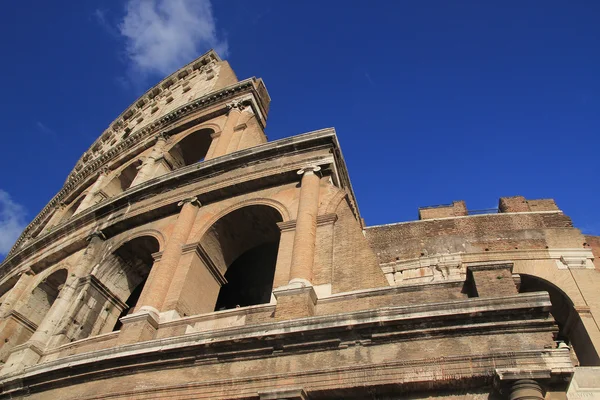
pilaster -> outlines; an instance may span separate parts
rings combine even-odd
[[[180,259],[182,254],[182,246],[185,245],[197,215],[200,204],[196,197],[183,200],[179,204],[181,210],[174,227],[163,252],[159,263],[154,265],[142,292],[139,303],[141,307],[149,307],[155,310],[164,311],[163,306],[173,279],[178,268]]]
[[[311,283],[313,279],[313,268],[315,256],[317,221],[319,198],[320,178],[317,174],[320,170],[319,166],[303,168],[297,174],[302,176],[295,234],[292,253],[292,259],[290,271],[290,283],[297,281],[303,281]]]
[[[156,142],[154,146],[150,155],[146,159],[140,168],[136,176],[132,182],[131,186],[135,186],[154,178],[156,173],[157,165],[159,159],[163,158],[163,154],[168,140],[168,135],[164,134],[159,134],[156,138]]]

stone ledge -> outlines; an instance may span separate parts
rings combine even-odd
[[[89,373],[108,364],[114,364],[122,366],[136,364],[135,358],[147,360],[150,355],[160,357],[159,364],[168,364],[172,362],[181,362],[181,356],[169,359],[168,353],[179,354],[184,348],[192,359],[202,358],[197,352],[206,345],[213,349],[209,357],[215,362],[217,357],[216,346],[225,344],[234,357],[245,357],[254,356],[254,351],[272,353],[273,349],[265,340],[285,340],[287,344],[310,341],[312,335],[340,337],[363,329],[371,335],[385,331],[387,327],[396,326],[418,320],[420,327],[427,321],[439,322],[443,317],[460,324],[460,315],[465,316],[471,319],[488,317],[493,319],[494,315],[510,315],[515,318],[520,313],[531,315],[534,309],[547,317],[551,305],[548,294],[542,291],[518,295],[499,298],[476,298],[465,300],[416,306],[394,307],[341,314],[333,316],[316,316],[284,321],[229,328],[189,334],[182,336],[129,344],[118,347],[78,354],[40,364],[27,368],[23,376],[32,376],[48,373],[56,374],[61,370],[70,375],[75,368],[80,368]],[[554,323],[550,320],[521,320],[523,329],[527,330],[531,329],[531,324],[537,325],[536,330],[549,329]],[[496,329],[494,325],[478,323],[474,320],[468,330],[472,333],[478,330],[488,331]],[[234,351],[231,344],[249,346],[258,346],[255,350],[243,352]],[[451,324],[447,324],[446,332],[454,332],[457,328]],[[144,312],[144,316],[132,315],[129,319],[149,318]],[[441,330],[436,328],[436,334],[444,334],[443,326]],[[517,321],[512,328],[520,329]]]
[[[279,374],[264,374],[256,376],[221,379],[211,379],[207,377],[204,381],[181,384],[163,385],[155,387],[144,385],[134,391],[122,391],[86,397],[87,400],[132,397],[170,397],[169,392],[187,398],[257,398],[260,393],[268,393],[274,386],[282,390],[297,390],[298,386],[302,387],[308,396],[312,393],[335,393],[338,399],[345,389],[355,394],[362,389],[365,395],[378,388],[384,390],[392,385],[396,393],[404,393],[409,390],[442,389],[455,385],[458,381],[462,387],[474,387],[493,384],[498,369],[520,368],[525,370],[533,368],[542,363],[550,373],[550,379],[545,379],[545,383],[562,382],[572,376],[573,370],[568,349],[554,349],[552,350],[536,350],[428,358],[407,361],[399,360],[375,364],[361,364],[330,367],[315,366],[310,369],[291,373],[286,371]],[[29,375],[2,382],[3,393],[0,398],[7,398],[20,395],[25,391],[37,392],[44,389],[48,383],[54,387],[70,384],[71,379],[90,379],[82,376],[76,377],[67,376],[48,382],[37,380],[27,387]],[[356,382],[369,382],[368,387],[362,384],[357,388]],[[104,377],[116,376],[114,370],[112,375]]]

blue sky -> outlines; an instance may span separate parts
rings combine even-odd
[[[333,1],[289,1],[113,0],[42,1],[22,0],[3,3],[0,30],[2,101],[0,110],[3,155],[0,159],[0,256],[7,251],[19,232],[59,190],[76,161],[102,131],[136,97],[167,74],[214,46],[230,62],[240,79],[252,76],[263,77],[273,100],[266,131],[271,140],[331,126],[337,130],[362,213],[368,226],[416,219],[418,207],[465,199],[470,210],[495,207],[500,196],[523,195],[528,198],[553,198],[585,233],[600,234],[600,194],[598,153],[600,145],[600,2],[596,1]]]

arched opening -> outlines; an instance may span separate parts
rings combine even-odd
[[[270,301],[279,245],[280,233],[277,223],[283,221],[280,213],[274,208],[263,205],[252,205],[235,210],[221,218],[209,229],[203,237],[200,244],[212,262],[224,275],[227,282],[221,287],[214,307],[216,311],[233,308],[266,303]]]
[[[125,303],[126,307],[123,309],[118,317],[113,330],[114,331],[120,330],[122,326],[121,318],[133,312],[138,302],[147,279],[145,279],[137,285],[133,290]]]
[[[138,298],[135,294],[141,291],[153,264],[152,254],[159,251],[159,242],[153,236],[141,236],[128,241],[122,244],[117,249],[102,257],[102,262],[80,287],[80,291],[77,295],[78,301],[74,302],[64,318],[58,331],[62,337],[61,342],[70,342],[120,329],[119,318],[126,315],[134,309]]]
[[[202,129],[188,135],[171,148],[168,153],[173,169],[177,169],[187,165],[191,165],[204,160],[210,147],[212,140],[211,135],[214,131],[211,129]]]
[[[136,307],[145,283],[147,279],[154,262],[152,255],[159,251],[159,244],[155,237],[148,236],[141,236],[125,243],[112,253],[116,275],[114,272],[110,274],[109,288],[112,288],[114,294],[121,299],[125,306],[120,312],[115,321],[113,327],[113,331],[120,329],[121,325],[120,318],[133,312]]]
[[[86,195],[82,195],[73,203],[69,206],[63,214],[61,218],[61,222],[70,219],[75,213],[83,201]]]
[[[39,326],[45,316],[49,311],[54,302],[58,296],[62,287],[66,281],[68,274],[66,269],[61,269],[56,271],[47,277],[34,288],[29,298],[26,306],[27,310],[25,314],[31,322]]]
[[[595,366],[600,365],[600,357],[596,351],[584,325],[571,300],[563,291],[553,284],[541,278],[534,276],[520,273],[521,281],[519,293],[545,291],[549,293],[550,299],[552,304],[551,309],[551,313],[559,327],[559,331],[555,340],[562,340],[573,348],[581,366]]]
[[[118,184],[120,191],[125,191],[130,187],[138,172],[138,170],[142,164],[141,160],[137,160],[129,165],[119,173],[119,174],[115,179]]]
[[[15,318],[4,319],[0,335],[0,362],[5,362],[10,353],[12,348],[26,342],[32,335],[35,329],[40,325],[59,295],[61,288],[65,283],[68,275],[66,269],[59,269],[44,279],[30,292],[28,297],[23,298],[24,303],[16,303],[17,307],[16,310],[22,316],[18,322]],[[23,296],[27,296],[26,292]]]
[[[138,172],[138,171],[142,164],[142,160],[136,160],[130,164],[125,168],[118,173],[102,190],[106,196],[114,196],[119,194],[126,190],[130,187]]]

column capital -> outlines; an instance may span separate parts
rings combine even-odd
[[[98,172],[98,177],[105,175],[105,176],[109,174],[110,172],[110,168],[108,166],[104,166],[100,168]]]
[[[237,109],[238,111],[242,111],[246,108],[245,101],[244,99],[236,99],[232,101],[228,103],[227,102],[226,108],[227,106],[228,111],[230,111],[234,109]]]
[[[91,241],[96,237],[100,238],[102,241],[106,240],[106,236],[104,234],[101,230],[97,230],[93,232],[86,237],[86,241],[90,242]]]
[[[157,142],[160,141],[167,141],[170,137],[170,135],[169,134],[165,132],[162,132],[158,134],[157,133],[156,138],[155,136]]]
[[[188,198],[181,200],[178,204],[179,208],[187,203],[195,204],[199,207],[202,205],[196,196]]]
[[[310,174],[315,174],[321,171],[321,167],[317,165],[318,166],[308,166],[301,169],[297,171],[298,176],[299,175]]]

